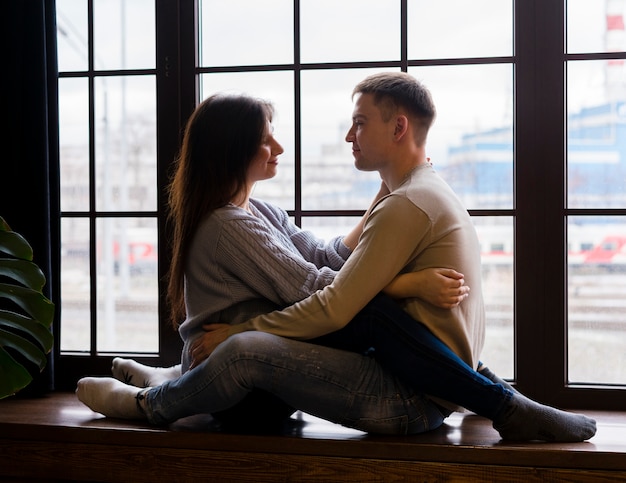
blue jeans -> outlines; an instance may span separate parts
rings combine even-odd
[[[374,359],[363,355],[285,338],[261,332],[246,332],[232,336],[219,346],[207,360],[179,378],[145,391],[146,415],[151,423],[163,424],[198,413],[226,414],[228,418],[244,417],[251,412],[257,418],[268,418],[268,400],[274,417],[286,417],[296,408],[318,417],[349,427],[372,433],[401,435],[421,433],[440,426],[449,413],[434,404],[427,396],[408,389],[394,377],[383,371]],[[246,409],[237,411],[238,407],[248,401]]]
[[[406,384],[415,390],[453,403],[468,409],[481,416],[494,420],[512,396],[513,392],[500,385],[493,382],[475,371],[452,351],[423,324],[414,320],[394,301],[386,295],[381,294],[376,297],[343,329],[311,341],[326,346],[362,353],[367,352],[371,353],[384,369],[398,377]]]

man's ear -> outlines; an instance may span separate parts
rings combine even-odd
[[[395,140],[400,140],[406,133],[408,129],[409,124],[407,116],[403,115],[398,115],[395,120],[394,135]]]

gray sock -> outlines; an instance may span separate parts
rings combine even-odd
[[[521,441],[574,442],[584,441],[594,436],[596,432],[596,421],[581,414],[565,412],[536,402],[518,393],[514,393],[512,398],[505,406],[500,415],[493,422],[493,426],[500,434],[503,439]]]

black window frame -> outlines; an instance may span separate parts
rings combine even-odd
[[[319,64],[301,64],[299,54],[299,32],[300,0],[294,0],[294,64],[218,67],[198,67],[197,44],[197,0],[155,0],[157,41],[156,48],[158,171],[159,195],[157,215],[160,235],[160,294],[164,293],[163,279],[169,260],[166,241],[169,228],[164,217],[166,200],[163,188],[179,146],[183,126],[198,101],[198,75],[203,73],[289,70],[294,73],[295,120],[295,204],[290,213],[299,225],[305,217],[360,215],[358,210],[329,211],[302,210],[300,135],[300,72],[314,69],[365,68],[407,69],[413,66],[512,63],[515,72],[514,95],[514,207],[509,210],[470,210],[471,216],[507,216],[515,219],[515,323],[515,383],[526,395],[558,407],[600,409],[623,409],[626,403],[626,386],[568,384],[567,379],[567,261],[566,221],[568,216],[583,214],[626,215],[626,209],[566,209],[566,157],[565,71],[567,60],[625,58],[624,53],[565,54],[565,16],[566,0],[514,0],[514,53],[511,57],[458,59],[412,60],[407,57],[407,0],[401,0],[401,56],[399,61]],[[91,355],[78,357],[62,355],[54,353],[57,388],[73,389],[76,379],[85,374],[107,374],[110,370],[110,356]],[[160,357],[140,359],[145,363],[163,365],[179,362],[180,340],[167,321],[164,304],[160,302]]]

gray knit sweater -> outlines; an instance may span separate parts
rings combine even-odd
[[[251,198],[250,203],[252,214],[234,205],[230,204],[213,212],[199,227],[191,245],[185,273],[185,298],[187,317],[179,329],[182,340],[188,342],[198,334],[205,323],[238,323],[260,314],[295,303],[329,284],[350,254],[350,250],[342,242],[343,237],[335,237],[327,243],[314,237],[312,233],[301,229],[291,222],[285,211],[271,204]]]

